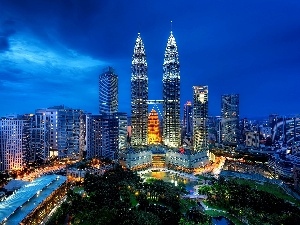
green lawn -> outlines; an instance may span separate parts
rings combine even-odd
[[[257,188],[258,190],[267,192],[285,200],[289,201],[296,204],[299,208],[300,206],[300,202],[296,200],[296,199],[289,195],[281,188],[278,185],[269,183],[258,183],[252,180],[243,179],[239,178],[235,178],[235,181],[240,184],[244,184],[248,185],[252,188]]]

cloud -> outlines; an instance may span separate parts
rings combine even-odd
[[[9,42],[9,38],[15,33],[14,26],[14,21],[10,20],[6,20],[2,22],[0,28],[0,53],[4,52],[9,50],[10,45]]]
[[[0,85],[3,92],[0,95],[1,96],[14,96],[14,98],[26,97],[23,102],[25,103],[35,98],[37,102],[45,102],[45,104],[63,104],[69,102],[77,103],[80,98],[84,102],[83,98],[95,93],[92,89],[97,89],[97,82],[99,70],[103,67],[108,64],[107,62],[82,54],[75,50],[66,48],[61,45],[59,49],[49,48],[41,40],[37,40],[33,37],[16,35],[11,40],[10,50],[0,54]],[[49,105],[45,105],[42,107],[49,107]]]

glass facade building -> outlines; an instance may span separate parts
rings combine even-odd
[[[118,113],[114,113],[112,114],[90,115],[81,116],[81,127],[84,127],[86,130],[85,134],[81,135],[81,141],[84,141],[85,145],[85,149],[82,149],[83,146],[81,145],[81,150],[85,152],[83,155],[88,159],[103,157],[105,158],[116,159],[118,158],[119,142],[120,138],[125,140],[125,134],[121,133],[121,138],[120,135],[119,128],[120,126],[119,119],[122,115]],[[127,128],[123,127],[123,130]]]
[[[36,110],[36,114],[42,114],[46,115],[49,123],[49,148],[50,156],[57,155],[60,159],[65,158],[79,158],[79,150],[80,128],[80,117],[83,111],[79,109],[74,109],[68,108],[64,106],[57,106],[44,109],[40,109]]]
[[[181,141],[180,132],[180,73],[179,56],[177,47],[175,39],[171,30],[171,32],[167,44],[164,56],[163,71],[163,142],[166,146],[173,147],[178,147]]]
[[[147,102],[148,98],[148,78],[147,74],[148,68],[146,60],[145,48],[142,39],[139,33],[135,43],[133,57],[132,56],[131,77],[131,125],[132,129],[131,144],[134,146],[143,146],[147,145],[147,140],[148,106]]]
[[[237,94],[228,94],[226,95],[222,95],[221,100],[221,113],[222,119],[221,123],[222,129],[222,143],[225,145],[232,146],[236,146],[238,141],[239,127],[239,95]]]
[[[50,144],[49,146],[50,139],[49,141],[50,135],[50,120],[49,116],[45,113],[39,112],[38,111],[34,114],[26,114],[22,116],[25,122],[25,126],[27,126],[29,132],[28,141],[29,157],[29,161],[32,162],[37,162],[42,163],[48,160],[50,155],[49,150]]]
[[[183,122],[184,134],[189,137],[192,135],[193,122],[192,117],[193,119],[192,115],[193,111],[192,113],[192,103],[189,101],[184,104],[184,109]]]
[[[105,113],[114,113],[118,111],[118,77],[115,73],[114,69],[112,67],[108,67],[108,68],[104,70],[102,74],[100,74],[99,79],[99,112],[100,114]]]
[[[195,151],[201,151],[207,148],[208,142],[208,128],[207,124],[208,116],[208,86],[193,86],[193,146]]]

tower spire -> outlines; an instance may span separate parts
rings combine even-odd
[[[148,79],[147,72],[148,68],[146,58],[145,48],[141,37],[138,31],[138,36],[135,43],[133,55],[132,59],[131,72],[131,111],[132,121],[131,119],[132,131],[131,142],[133,146],[147,145],[147,135],[148,107],[147,103],[148,97]]]
[[[172,19],[170,22],[171,29],[171,33],[170,31],[171,35],[173,33],[172,30]]]
[[[166,48],[164,56],[163,71],[163,133],[163,140],[164,144],[170,147],[178,147],[180,142],[180,68],[178,51],[176,42],[171,29],[171,33],[168,39]]]

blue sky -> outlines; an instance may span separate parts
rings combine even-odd
[[[156,1],[158,0],[128,1],[116,0],[112,1],[30,0],[1,0],[0,15],[0,97],[1,101],[0,116],[12,113],[31,113],[38,109],[63,104],[70,107],[83,109],[96,114],[98,110],[98,76],[106,66],[113,66],[119,76],[119,110],[130,113],[130,70],[134,44],[139,31],[145,44],[148,64],[149,99],[161,99],[162,87],[162,71],[163,57],[170,30],[170,21],[173,20],[173,32],[177,42],[181,67],[181,104],[192,99],[192,85],[209,85],[209,115],[220,115],[221,94],[240,93],[240,117],[250,117],[267,116],[273,112],[283,115],[300,113],[300,28],[300,0],[251,0],[246,1],[234,0]]]

